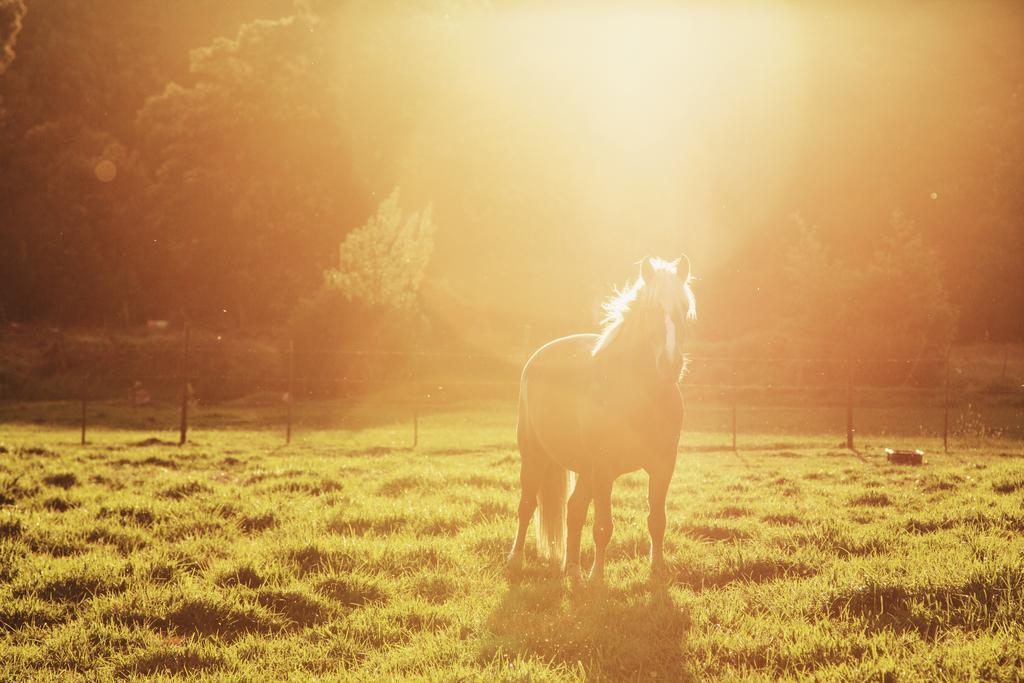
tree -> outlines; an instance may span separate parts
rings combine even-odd
[[[154,173],[143,231],[172,269],[160,281],[168,305],[206,319],[225,310],[239,314],[237,320],[269,321],[283,317],[301,295],[317,288],[338,224],[348,222],[362,205],[346,153],[336,95],[323,64],[328,60],[317,16],[299,14],[274,21],[257,20],[243,26],[233,38],[221,38],[190,54],[190,85],[172,83],[142,106],[136,122],[142,137],[142,156]]]
[[[18,34],[22,28],[21,21],[28,10],[22,0],[0,0],[0,75],[15,58],[14,49]]]
[[[351,231],[340,245],[338,268],[325,270],[323,285],[315,295],[304,300],[291,317],[291,331],[296,344],[299,376],[344,378],[350,380],[369,380],[372,384],[404,372],[406,357],[381,357],[323,354],[328,349],[364,351],[368,349],[395,351],[412,350],[427,331],[427,325],[419,306],[418,297],[431,257],[436,229],[429,206],[420,211],[404,211],[399,204],[401,192],[396,188],[378,207],[376,211],[363,226]]]
[[[925,243],[916,225],[898,209],[891,213],[887,231],[883,233],[881,243],[864,269],[857,274],[853,291],[852,314],[855,343],[873,355],[896,357],[936,357],[945,353],[952,339],[955,325],[955,315],[942,282],[939,257],[934,247]]]
[[[406,213],[399,206],[400,192],[397,187],[378,207],[376,213],[361,227],[349,233],[339,248],[339,267],[324,272],[328,286],[342,292],[349,301],[358,301],[369,306],[407,311],[415,307],[417,294],[424,277],[433,249],[433,240],[436,228],[432,221],[432,210],[430,206],[421,211]]]
[[[858,269],[833,258],[828,248],[819,240],[816,228],[809,228],[798,218],[801,233],[787,255],[785,270],[790,293],[786,318],[791,336],[825,355],[872,359],[932,357],[943,355],[952,339],[955,316],[941,278],[940,262],[936,250],[925,242],[914,222],[898,210],[893,212],[879,244],[866,264]]]

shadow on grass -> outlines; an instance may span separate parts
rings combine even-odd
[[[519,582],[510,585],[487,622],[487,633],[480,654],[481,660],[511,666],[518,660],[539,660],[564,669],[584,673],[587,679],[631,680],[692,680],[695,676],[684,667],[685,638],[690,626],[689,613],[674,603],[664,582],[652,582],[643,588],[626,590],[590,584],[575,586],[550,572],[522,576]]]

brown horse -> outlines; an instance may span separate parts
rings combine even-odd
[[[656,576],[664,572],[663,541],[666,523],[665,503],[676,460],[683,410],[678,384],[685,362],[681,347],[684,320],[695,317],[695,302],[690,286],[689,261],[684,257],[674,262],[643,259],[640,277],[605,304],[606,316],[601,334],[579,334],[553,340],[534,353],[524,367],[520,387],[517,439],[521,457],[521,497],[518,510],[518,530],[507,562],[512,569],[521,565],[530,518],[537,512],[536,533],[539,553],[562,561],[565,574],[579,579],[581,532],[592,500],[595,508],[594,528],[595,556],[591,578],[602,579],[607,546],[612,534],[611,493],[614,480],[622,474],[644,468],[649,476],[649,506],[648,527],[651,538],[651,567]]]

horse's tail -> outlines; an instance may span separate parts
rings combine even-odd
[[[549,458],[545,465],[537,495],[537,507],[535,524],[538,552],[543,557],[549,557],[560,563],[564,563],[567,531],[567,506],[571,485],[571,472]]]

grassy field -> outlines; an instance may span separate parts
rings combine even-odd
[[[259,429],[259,418],[228,410],[209,421],[231,429],[198,428],[183,449],[170,444],[175,435],[121,415],[97,417],[87,446],[79,446],[72,419],[53,406],[5,405],[0,417],[0,680],[63,680],[172,675],[222,679],[724,680],[805,677],[823,680],[1020,680],[1024,673],[1024,452],[1020,439],[988,439],[943,455],[935,439],[860,439],[858,454],[836,448],[839,434],[743,434],[741,454],[715,449],[730,439],[721,433],[686,432],[670,497],[666,548],[672,579],[652,583],[646,563],[646,480],[637,474],[620,479],[614,494],[615,531],[605,585],[572,586],[536,559],[530,542],[526,569],[511,581],[502,565],[514,528],[518,467],[508,409],[451,410],[422,418],[419,449],[409,450],[409,424],[392,416],[356,416],[329,430],[309,421],[290,446],[283,446],[280,429]],[[880,456],[883,444],[924,446],[929,453],[922,467],[892,467]]]

